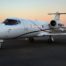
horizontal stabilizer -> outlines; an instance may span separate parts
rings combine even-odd
[[[60,15],[66,14],[66,13],[61,13],[57,12],[55,13],[48,13],[48,15],[55,15],[54,21],[55,20],[60,20]]]
[[[55,13],[48,13],[48,15],[57,15],[66,14],[66,13],[61,13],[57,12]]]

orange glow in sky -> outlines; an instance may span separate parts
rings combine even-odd
[[[66,4],[66,0],[0,0],[0,20],[2,20],[8,17],[15,17],[27,19],[38,20],[46,21],[50,21],[54,16],[49,16],[48,13],[49,13],[53,12],[51,13],[59,11],[60,12],[66,12],[66,6],[65,8]],[[66,23],[66,15],[62,15],[61,18],[61,19],[65,25]]]

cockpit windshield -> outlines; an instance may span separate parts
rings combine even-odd
[[[12,19],[6,19],[3,23],[6,25],[15,25],[19,23],[19,21]]]

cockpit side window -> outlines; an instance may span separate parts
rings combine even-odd
[[[10,19],[6,19],[4,22],[5,25],[15,25],[19,23],[19,21],[17,20]]]

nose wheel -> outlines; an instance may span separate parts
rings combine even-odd
[[[1,49],[4,41],[4,40],[0,40],[0,47]]]

